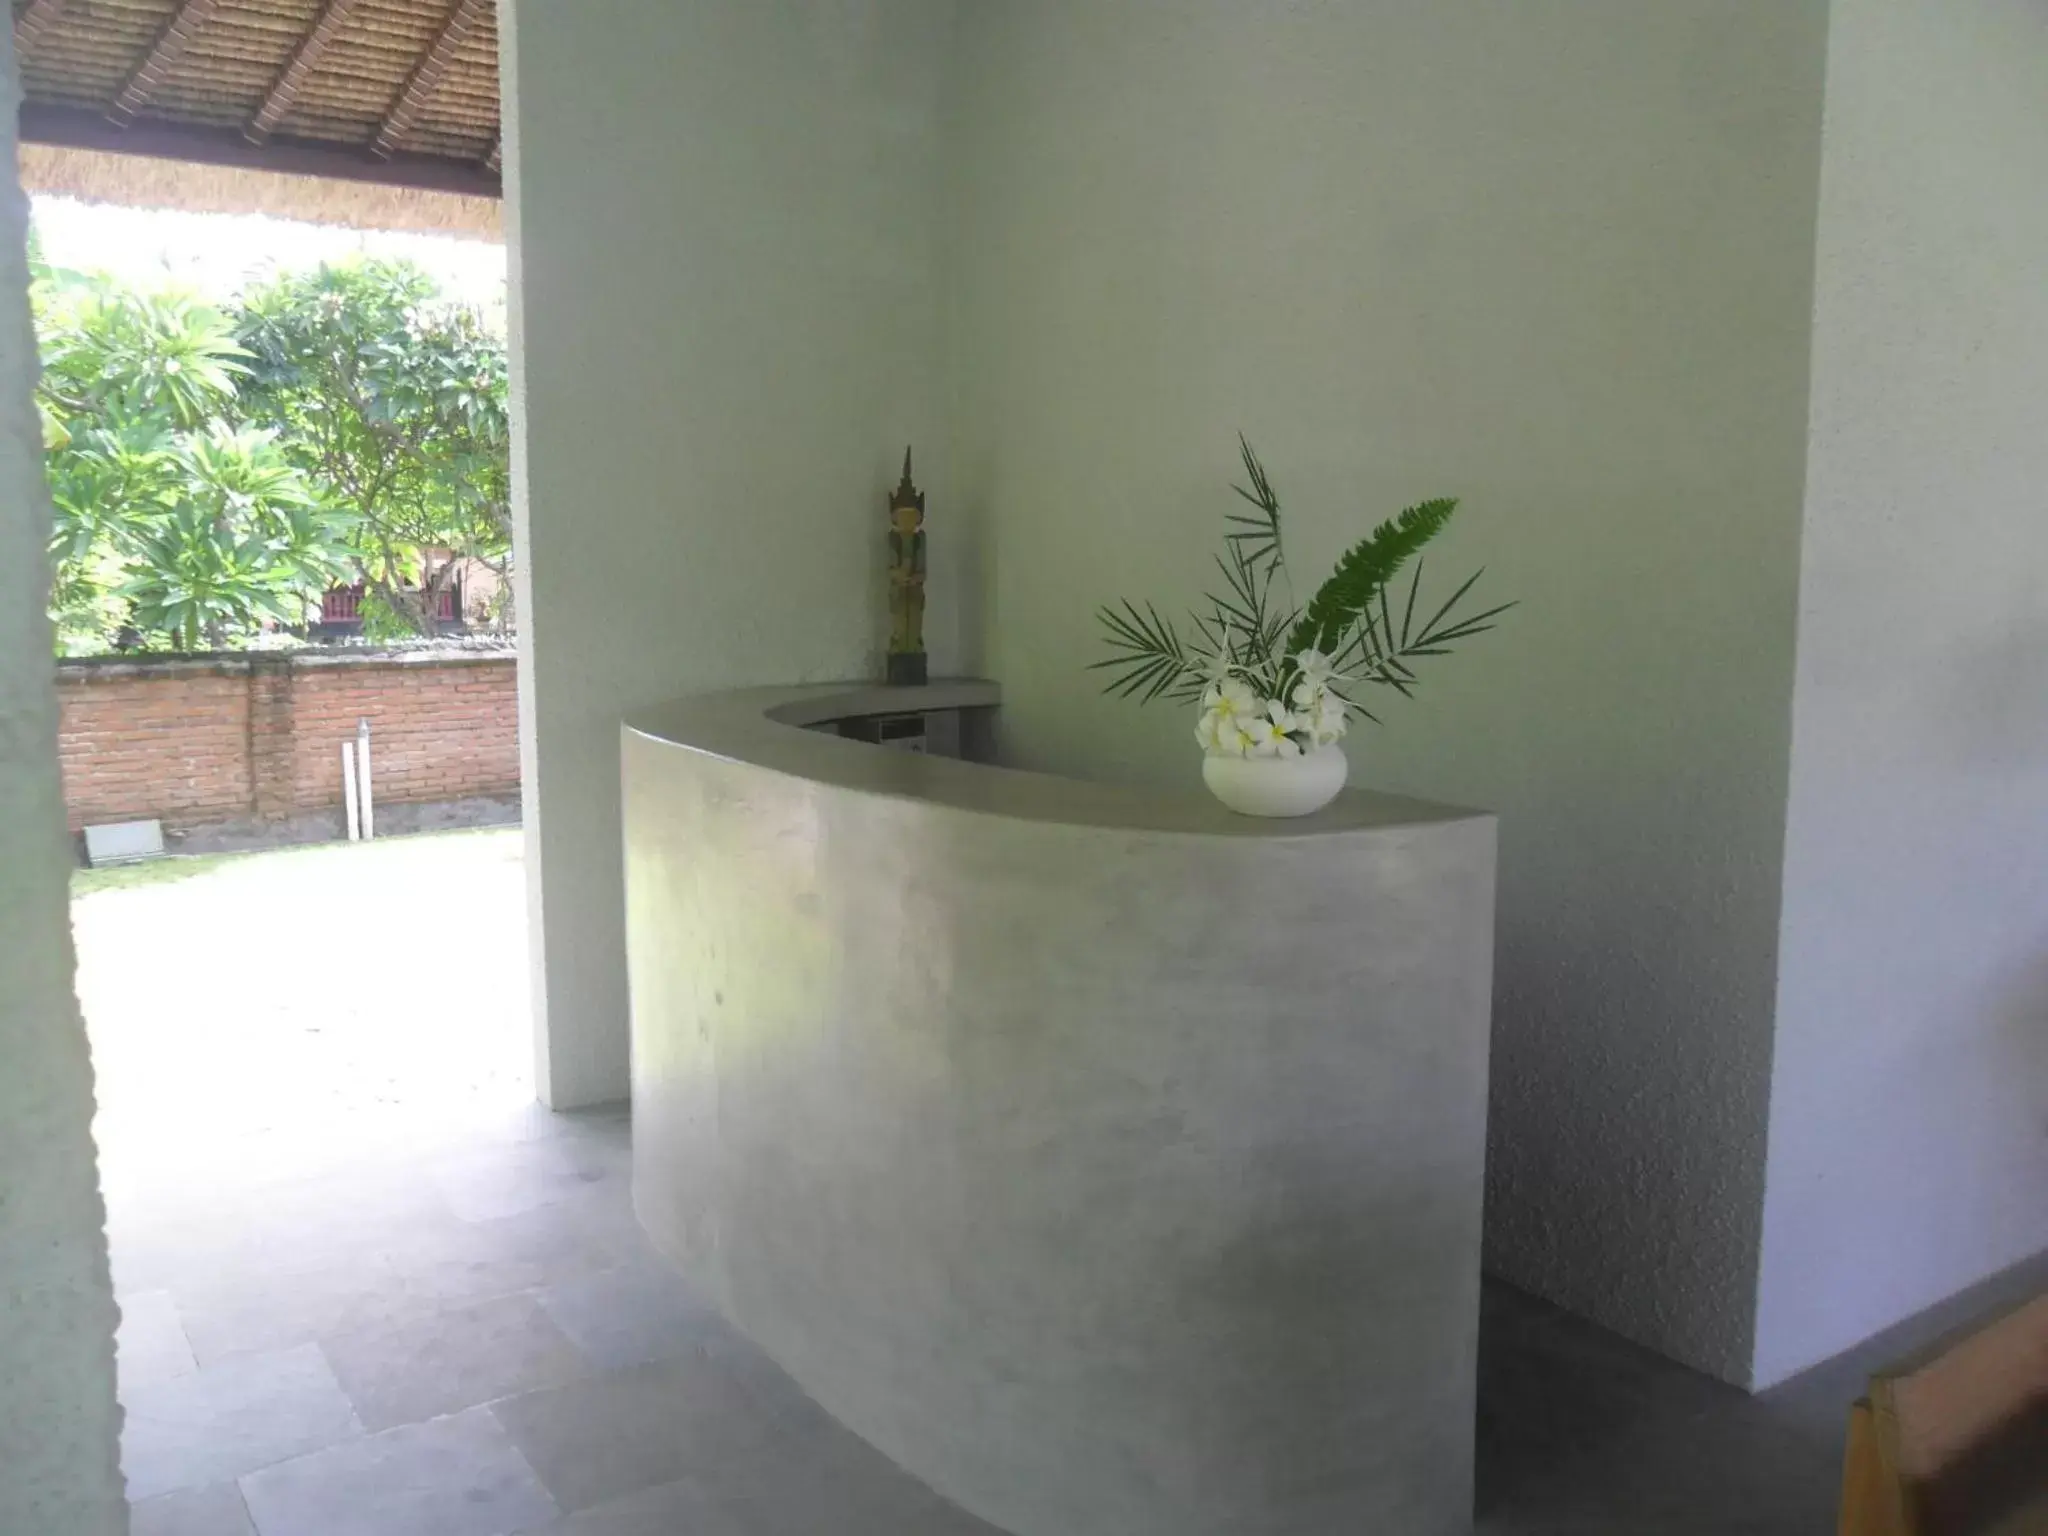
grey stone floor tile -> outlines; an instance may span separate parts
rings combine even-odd
[[[561,1129],[556,1142],[575,1165],[583,1169],[630,1176],[631,1152],[631,1119],[622,1113],[598,1111],[594,1112],[573,1112],[559,1117]]]
[[[748,1536],[746,1528],[712,1503],[694,1483],[684,1480],[638,1491],[607,1501],[535,1531],[530,1536]]]
[[[741,1493],[728,1484],[714,1496],[719,1514],[744,1536],[813,1536],[826,1531],[838,1536],[1005,1536],[1000,1531],[943,1500],[898,1473],[877,1485],[843,1470],[828,1473],[786,1464],[761,1470],[750,1493]]]
[[[119,1387],[122,1397],[158,1381],[185,1375],[197,1369],[197,1363],[170,1292],[148,1291],[128,1294],[119,1299],[120,1321],[116,1335]]]
[[[769,1373],[788,1385],[789,1400],[779,1392],[765,1402],[756,1388],[747,1389],[774,1428],[767,1455],[729,1457],[693,1472],[691,1481],[750,1536],[803,1536],[826,1530],[842,1536],[1003,1536],[992,1527],[952,1505],[804,1396],[757,1348],[745,1344]]]
[[[637,1366],[501,1401],[491,1409],[564,1511],[573,1513],[621,1495],[713,1471],[733,1475],[751,1475],[734,1469],[764,1467],[792,1447],[778,1443],[774,1422],[718,1363],[698,1353],[674,1360]]]
[[[1482,1510],[1566,1460],[1579,1458],[1642,1432],[1647,1424],[1678,1424],[1747,1404],[1745,1395],[1509,1287],[1490,1281],[1483,1290],[1478,1381],[1478,1498]]]
[[[598,1183],[583,1193],[548,1209],[574,1226],[592,1240],[614,1254],[614,1263],[661,1263],[632,1209],[629,1183],[623,1180]]]
[[[1839,1460],[1753,1411],[1748,1403],[1691,1420],[1654,1423],[1525,1479],[1509,1493],[1482,1507],[1482,1531],[1507,1536],[1528,1533],[1634,1532],[1670,1536],[1828,1536],[1833,1531],[1840,1483]]]
[[[154,1192],[145,1211],[131,1218],[109,1213],[109,1238],[119,1290],[180,1289],[231,1274],[301,1274],[344,1267],[374,1259],[400,1230],[454,1218],[439,1194],[413,1173],[375,1166],[309,1179],[243,1189],[211,1187],[201,1193],[179,1189]]]
[[[122,1463],[132,1501],[175,1490],[202,1487],[363,1434],[362,1428],[324,1357],[314,1345],[306,1346],[240,1358],[138,1389],[127,1402],[122,1438]]]
[[[473,1150],[434,1163],[431,1179],[458,1218],[468,1221],[485,1221],[512,1216],[569,1198],[608,1176],[603,1169],[573,1157],[556,1137]]]
[[[216,1274],[174,1290],[185,1332],[201,1365],[309,1343],[325,1335],[392,1324],[432,1312],[438,1300],[427,1289],[394,1269],[380,1254],[366,1254],[305,1271],[289,1272],[262,1265],[226,1265]]]
[[[560,1111],[550,1109],[536,1100],[506,1110],[479,1122],[471,1139],[477,1146],[490,1142],[544,1141],[572,1134],[584,1124],[600,1121],[631,1125],[623,1109]]]
[[[259,1536],[495,1536],[549,1523],[559,1513],[529,1467],[486,1409],[394,1429],[251,1474],[241,1484]]]
[[[813,1438],[823,1444],[832,1441],[831,1431],[851,1435],[796,1383],[769,1355],[750,1339],[716,1315],[704,1331],[702,1350],[720,1363],[783,1432]]]
[[[170,1493],[147,1499],[131,1507],[130,1536],[255,1536],[240,1490],[232,1481],[203,1488]]]
[[[429,1316],[391,1326],[327,1336],[320,1343],[365,1428],[372,1432],[449,1414],[503,1397],[568,1381],[590,1370],[584,1359],[534,1297],[522,1294],[441,1310]]]
[[[699,1346],[708,1329],[724,1329],[723,1321],[674,1274],[658,1264],[642,1262],[576,1278],[539,1292],[541,1304],[583,1355],[598,1369],[615,1369],[674,1357]]]
[[[451,1220],[407,1233],[385,1250],[384,1261],[410,1292],[430,1299],[436,1306],[480,1301],[555,1284],[618,1266],[619,1256],[595,1234],[572,1207],[553,1205],[482,1221]]]

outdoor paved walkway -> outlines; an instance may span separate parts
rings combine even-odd
[[[553,1116],[530,1105],[523,892],[516,831],[261,854],[170,884],[100,891],[77,904],[82,988],[99,1072],[101,1140],[121,1327],[124,1456],[138,1536],[960,1536],[992,1529],[945,1503],[830,1419],[650,1255],[628,1209],[628,1127],[622,1112]],[[1483,1536],[1822,1536],[1831,1529],[1839,1437],[1834,1385],[1795,1404],[1753,1402],[1507,1288],[1489,1287],[1483,1323],[1480,1493]]]

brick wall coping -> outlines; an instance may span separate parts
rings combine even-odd
[[[57,675],[61,682],[80,683],[177,676],[239,676],[263,669],[375,667],[428,667],[515,662],[517,653],[514,647],[478,647],[397,649],[309,649],[263,652],[225,652],[57,658]]]

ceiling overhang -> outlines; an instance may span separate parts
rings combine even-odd
[[[25,143],[487,198],[501,195],[495,0],[14,0],[14,31],[23,89],[19,131]]]

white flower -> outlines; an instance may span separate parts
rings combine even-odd
[[[1331,657],[1312,647],[1298,652],[1292,659],[1301,679],[1296,692],[1305,687],[1318,691],[1322,690],[1335,674],[1335,668]]]
[[[1266,723],[1266,705],[1249,686],[1234,678],[1211,685],[1203,697],[1203,712],[1197,727],[1197,739],[1207,752],[1225,756],[1248,756],[1253,744],[1252,728]]]
[[[1291,734],[1302,729],[1302,723],[1278,700],[1269,703],[1263,716],[1253,718],[1246,727],[1251,743],[1251,755],[1266,757],[1291,757],[1300,755],[1301,747]]]
[[[1301,675],[1290,696],[1299,724],[1317,746],[1341,740],[1348,727],[1345,702],[1331,687],[1337,676],[1329,657],[1310,648],[1292,658]]]
[[[1349,727],[1344,701],[1333,692],[1325,689],[1319,695],[1313,707],[1306,712],[1305,723],[1317,745],[1326,745],[1341,740]]]

